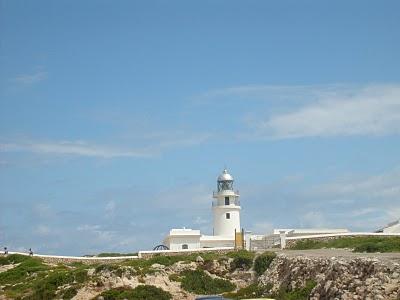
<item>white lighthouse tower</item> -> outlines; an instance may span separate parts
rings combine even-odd
[[[201,234],[200,230],[196,230],[185,228],[171,229],[169,233],[163,241],[163,246],[167,247],[171,250],[179,250],[222,247],[235,247],[240,245],[240,239],[235,233],[241,233],[240,218],[240,212],[241,208],[239,200],[239,192],[233,190],[233,178],[225,168],[222,174],[218,177],[217,184],[217,191],[212,192],[214,199],[212,203],[213,219],[213,235],[205,235]]]
[[[240,221],[240,212],[241,208],[239,198],[239,191],[234,191],[233,186],[234,179],[228,172],[225,168],[223,172],[218,178],[217,183],[217,191],[213,193],[213,198],[215,199],[212,204],[213,212],[213,236],[225,236],[234,237],[236,232],[241,232]]]

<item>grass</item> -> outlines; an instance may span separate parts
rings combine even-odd
[[[276,253],[267,251],[260,255],[256,257],[255,261],[254,262],[254,270],[258,276],[262,275],[268,268],[276,256]]]
[[[181,282],[182,278],[179,274],[177,274],[173,273],[175,274],[170,274],[168,277],[170,281]]]
[[[265,292],[265,289],[259,286],[255,283],[252,284],[244,288],[239,289],[237,292],[234,292],[224,293],[223,296],[229,299],[241,299],[258,298],[263,296]]]
[[[400,237],[386,237],[366,236],[364,237],[345,237],[323,241],[314,240],[310,239],[300,240],[292,247],[289,249],[300,250],[314,249],[329,248],[348,248],[353,249],[354,252],[400,252]]]
[[[141,285],[133,289],[124,287],[111,289],[104,292],[100,295],[106,300],[121,300],[125,299],[130,300],[168,300],[172,298],[172,294],[154,286],[148,285]],[[97,299],[98,297],[93,298]]]
[[[80,262],[76,262],[54,266],[44,264],[40,258],[14,254],[0,257],[0,265],[7,265],[14,264],[14,268],[8,270],[4,272],[0,273],[0,285],[3,286],[0,296],[4,296],[8,299],[38,300],[55,299],[71,299],[83,285],[89,281],[98,282],[99,286],[103,284],[98,278],[98,273],[107,270],[120,277],[125,274],[138,276],[142,281],[144,275],[156,272],[151,266],[154,264],[160,264],[166,266],[170,266],[178,262],[186,263],[195,262],[199,255],[206,261],[216,260],[221,261],[233,258],[235,268],[250,268],[254,257],[253,253],[245,251],[233,251],[225,255],[221,254],[208,252],[202,253],[195,253],[187,255],[169,256],[158,255],[148,259],[143,259],[127,260],[121,263],[99,264],[92,267]],[[203,294],[212,294],[232,291],[235,287],[230,281],[219,279],[214,279],[201,270],[196,271],[187,271],[170,277],[171,280],[180,281],[184,288]],[[95,268],[94,276],[89,277],[88,273],[89,268]],[[139,297],[143,291],[135,291],[135,297]],[[164,299],[159,297],[153,299]]]
[[[217,278],[213,278],[208,275],[202,270],[191,270],[183,271],[180,275],[182,276],[181,283],[181,287],[185,290],[192,293],[205,295],[208,294],[219,294],[232,291],[235,289],[235,285],[227,280]]]
[[[25,280],[31,275],[37,272],[46,270],[49,268],[44,265],[39,259],[30,257],[26,257],[26,259],[22,258],[18,258],[17,260],[20,264],[12,269],[5,272],[0,273],[0,285],[11,284],[16,284],[23,280]]]
[[[30,259],[32,257],[23,255],[15,254],[10,254],[12,255],[2,256],[0,258],[0,265],[5,265],[21,263],[22,262]]]
[[[230,265],[231,271],[233,271],[237,269],[248,270],[253,266],[253,262],[255,254],[256,253],[245,250],[240,250],[238,251],[230,252],[226,255],[229,257],[234,259],[233,260]]]
[[[60,292],[60,296],[61,298],[66,300],[67,299],[72,299],[77,293],[78,292],[76,288],[75,287],[71,287],[65,290],[61,293]]]
[[[59,298],[68,299],[72,298],[77,291],[78,287],[88,280],[87,271],[82,264],[75,267],[68,267],[62,264],[55,267],[51,267],[44,264],[41,259],[33,257],[16,255],[11,255],[3,258],[8,260],[6,261],[2,260],[2,264],[19,263],[14,268],[0,274],[0,285],[4,285],[4,294],[9,298],[13,299],[36,300],[42,300]],[[66,289],[59,290],[59,287],[66,285]]]
[[[284,289],[281,290],[278,295],[277,295],[273,297],[277,300],[308,300],[312,290],[316,285],[316,282],[309,280],[308,282],[307,280],[305,287],[297,289],[291,291],[287,291]]]
[[[148,259],[142,259],[128,260],[124,262],[124,265],[134,267],[136,271],[140,274],[144,275],[147,274],[152,273],[155,271],[150,267],[154,264],[158,264],[166,266],[170,266],[178,262],[188,263],[195,262],[197,257],[200,256],[205,260],[219,259],[223,256],[218,254],[212,253],[200,253],[196,254],[182,255],[171,256],[157,255],[152,257]]]
[[[76,287],[85,282],[88,278],[87,271],[79,269],[78,270],[66,271],[65,270],[59,271],[52,271],[49,275],[38,281],[33,285],[33,293],[26,299],[44,299],[42,300],[51,299],[55,299],[56,294],[59,287],[66,285],[74,285],[74,287],[71,287],[61,293],[66,299],[75,292],[76,295]]]

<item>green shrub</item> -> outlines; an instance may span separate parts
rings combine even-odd
[[[253,259],[255,255],[255,253],[250,251],[244,250],[238,250],[236,251],[232,251],[227,253],[226,256],[232,258],[242,258],[242,257],[246,258]]]
[[[72,269],[60,264],[52,268],[43,264],[41,260],[37,258],[28,256],[21,259],[18,257],[7,257],[13,261],[22,261],[19,265],[5,272],[0,273],[0,285],[6,285],[4,292],[8,299],[41,300],[60,298],[68,299],[73,297],[73,290],[77,285],[85,282],[88,279],[87,270],[82,267]],[[66,284],[73,285],[71,289],[63,290],[57,296],[58,288]]]
[[[240,299],[257,298],[262,297],[264,294],[264,288],[260,287],[255,283],[244,288],[240,289],[236,292],[224,293],[223,296],[229,299]]]
[[[360,245],[355,247],[354,250],[354,252],[366,252],[371,253],[376,252],[380,252],[380,248],[379,245],[372,243],[367,242],[367,243],[360,244]]]
[[[123,277],[122,276],[124,272],[124,268],[117,264],[101,264],[97,266],[96,265],[95,272],[96,274],[102,272],[102,271],[106,271],[110,272],[119,277]],[[134,273],[136,273],[135,271]]]
[[[299,250],[318,249],[324,248],[325,247],[324,243],[323,243],[319,241],[308,239],[303,239],[305,240],[300,240],[296,242],[296,244],[292,247],[289,249]]]
[[[257,257],[256,258],[254,262],[254,270],[258,276],[262,275],[268,268],[276,256],[277,255],[273,252],[269,252],[267,251]]]
[[[182,278],[181,283],[181,287],[187,291],[192,292],[198,294],[218,294],[231,291],[235,289],[235,285],[227,280],[217,278],[213,278],[208,275],[202,270],[188,270],[181,273]]]
[[[65,290],[60,293],[60,296],[63,300],[72,299],[77,293],[78,292],[76,288],[72,287],[69,288]]]
[[[233,259],[230,266],[231,270],[233,271],[237,269],[250,270],[253,264],[254,254],[255,256],[255,254],[246,250],[238,250],[240,251],[236,251],[228,253],[227,255]]]
[[[32,274],[42,270],[46,270],[49,268],[42,264],[41,260],[37,259],[38,258],[27,257],[27,259],[23,260],[18,266],[5,272],[0,273],[0,284],[14,284],[26,278]]]
[[[170,281],[180,282],[182,279],[180,275],[173,273],[175,274],[170,274],[168,277]]]
[[[66,272],[53,272],[46,277],[39,281],[34,284],[33,288],[33,292],[31,296],[26,299],[40,299],[47,300],[54,299],[58,288],[60,286],[73,283],[74,277],[72,273]]]
[[[63,270],[61,271],[55,271],[51,272],[48,276],[36,282],[33,286],[33,293],[29,299],[54,299],[57,292],[58,287],[68,284],[83,283],[87,280],[88,276],[86,270],[78,270],[68,271]],[[66,298],[73,294],[72,286],[70,291],[67,290],[62,293],[66,293]]]
[[[15,254],[11,254],[9,255],[0,257],[0,265],[4,265],[21,263],[24,261],[31,259],[31,257],[30,256]]]
[[[316,282],[315,282],[311,280],[306,282],[306,286],[302,288],[296,289],[291,291],[281,290],[279,294],[275,296],[276,300],[308,300],[312,290],[316,285]]]
[[[73,274],[76,282],[79,283],[84,283],[88,278],[88,274],[87,270],[83,269],[79,269],[75,271],[74,270]]]
[[[151,258],[147,259],[143,259],[125,260],[124,265],[133,267],[141,273],[146,274],[152,265],[156,263],[161,264],[165,266],[170,266],[178,262],[186,263],[195,262],[197,257],[200,256],[205,260],[217,260],[223,258],[222,254],[207,252],[202,253],[197,253],[185,255],[168,256],[162,255],[156,255]]]
[[[111,289],[104,292],[100,295],[106,300],[120,300],[124,299],[131,300],[168,300],[172,298],[172,295],[168,292],[156,287],[148,285],[141,285],[133,289],[127,288],[126,287]],[[93,298],[96,299],[97,297]]]

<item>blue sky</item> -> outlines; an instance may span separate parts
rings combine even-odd
[[[0,244],[15,250],[33,249],[41,253],[84,254],[111,251],[125,252],[151,248],[160,242],[170,228],[186,226],[211,233],[211,197],[218,175],[226,165],[235,178],[241,194],[243,227],[257,233],[266,233],[277,227],[344,227],[354,230],[372,230],[400,217],[400,72],[400,3],[396,1],[81,1],[22,1],[0,0]]]

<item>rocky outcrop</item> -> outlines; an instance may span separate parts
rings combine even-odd
[[[122,287],[127,287],[134,288],[141,284],[152,285],[162,289],[171,293],[174,300],[191,300],[195,299],[195,295],[183,290],[180,282],[171,279],[171,275],[176,275],[187,270],[195,270],[199,268],[203,269],[207,274],[214,278],[222,278],[227,279],[234,283],[237,287],[244,287],[249,285],[255,278],[252,271],[237,270],[231,273],[229,268],[232,258],[217,260],[204,260],[200,255],[195,262],[184,262],[180,261],[170,266],[166,266],[158,263],[153,264],[146,274],[138,274],[134,267],[125,266],[114,269],[105,268],[96,274],[94,269],[89,269],[88,275],[96,277],[96,281],[92,281],[81,288],[73,299],[78,300],[92,299],[103,291],[113,288]]]
[[[294,257],[288,257],[281,253],[272,263],[269,268],[259,279],[259,284],[267,288],[271,294],[276,294],[282,289],[288,291],[303,288],[309,282],[313,281],[315,285],[310,294],[310,299],[368,299],[372,300],[379,299],[400,299],[400,264],[391,261],[391,263],[372,258],[366,258],[306,257],[302,256]]]
[[[127,287],[134,288],[142,284],[153,285],[171,293],[173,295],[173,299],[191,300],[195,299],[195,296],[182,290],[179,282],[177,282],[170,280],[169,275],[181,272],[185,270],[193,270],[197,268],[197,264],[193,262],[189,263],[178,262],[173,265],[168,267],[160,264],[153,264],[151,267],[151,271],[147,274],[138,275],[133,267],[124,266],[120,271],[106,269],[96,274],[97,280],[87,284],[79,290],[77,295],[72,299],[77,300],[93,299],[97,295],[106,290],[119,287]],[[94,275],[94,269],[89,270],[89,274]]]

